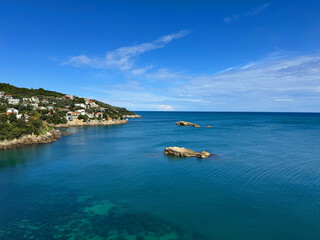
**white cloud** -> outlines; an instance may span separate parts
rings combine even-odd
[[[62,63],[64,65],[71,65],[77,67],[86,66],[94,68],[111,68],[118,69],[122,71],[127,71],[133,68],[135,60],[137,56],[149,51],[165,47],[167,44],[176,39],[181,38],[187,35],[190,32],[186,30],[183,30],[176,33],[171,34],[160,37],[153,41],[119,48],[106,53],[105,58],[92,58],[85,55],[74,56],[69,58],[66,62]]]
[[[146,73],[146,77],[152,79],[173,79],[184,78],[187,77],[183,75],[183,74],[175,72],[173,72],[167,69],[159,69],[158,71]]]
[[[274,98],[274,101],[281,102],[287,102],[294,101],[294,99],[290,98]]]
[[[230,16],[228,16],[224,18],[224,22],[228,23],[234,21],[236,21],[241,18],[245,17],[249,17],[260,13],[270,6],[271,4],[272,3],[267,3],[259,6],[250,10],[250,11],[240,14],[234,14]]]
[[[160,105],[156,106],[153,107],[157,107],[159,110],[168,111],[172,111],[173,109],[173,107],[169,105]]]
[[[320,56],[309,56],[289,57],[284,54],[282,59],[278,53],[277,57],[271,57],[269,56],[262,60],[250,63],[243,66],[237,66],[212,74],[194,76],[176,73],[166,69],[152,72],[146,70],[132,69],[137,71],[137,75],[128,75],[126,83],[104,85],[99,88],[91,89],[86,89],[102,93],[107,97],[106,101],[112,104],[125,107],[136,110],[206,110],[232,111],[236,110],[243,111],[296,111],[300,109],[304,111],[320,111],[320,108],[317,103],[320,99]],[[173,81],[163,81],[155,83],[150,80],[154,78],[161,79],[171,78]],[[148,79],[140,80],[141,75],[150,77]]]
[[[72,65],[76,67],[80,67],[86,65],[91,65],[93,61],[93,60],[85,55],[80,55],[78,56],[70,57],[67,61],[62,63],[62,65]]]
[[[259,13],[263,11],[271,5],[271,3],[265,3],[267,4],[263,4],[255,8],[254,8],[250,11],[246,13],[247,16],[254,15]]]
[[[145,74],[148,70],[153,68],[153,66],[151,65],[149,65],[143,68],[139,68],[133,69],[131,70],[131,74],[136,75],[140,75]]]
[[[278,102],[284,106],[285,103],[304,104],[311,106],[316,101],[320,101],[320,90],[319,86],[320,80],[320,56],[300,56],[300,57],[280,59],[268,59],[248,64],[244,67],[237,67],[216,74],[194,77],[179,87],[174,87],[170,89],[172,95],[174,94],[181,99],[193,99],[204,100],[197,103],[198,106],[211,106],[211,109],[232,110],[242,108],[242,110],[258,110],[257,108],[267,110],[268,107],[275,109],[280,106],[271,104]]]
[[[238,20],[238,18],[241,16],[238,14],[234,14],[234,15],[227,17],[224,18],[225,23],[226,22],[230,22]]]

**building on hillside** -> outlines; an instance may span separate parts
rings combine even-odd
[[[22,101],[25,102],[31,102],[33,100],[30,98],[23,98]]]
[[[7,115],[11,113],[18,114],[19,112],[17,109],[13,108],[8,108],[6,112]]]
[[[0,91],[0,98],[4,97],[5,93],[6,92]]]
[[[80,109],[76,111],[81,115],[86,115],[86,111],[84,109]]]
[[[91,108],[95,108],[100,106],[91,100],[89,101],[89,105]]]
[[[86,109],[86,104],[82,103],[78,103],[76,104],[75,105],[75,106],[85,109]]]
[[[39,109],[42,110],[46,110],[47,108],[43,106],[40,106]]]
[[[74,117],[71,115],[67,115],[69,116],[66,116],[67,121],[73,121]]]
[[[13,98],[12,95],[4,95],[4,97],[3,98],[8,100]]]
[[[62,99],[67,100],[74,100],[75,96],[71,95],[64,95],[62,98]]]
[[[102,112],[98,112],[94,115],[97,117],[102,117],[103,115],[103,113]]]
[[[32,103],[34,104],[30,104],[34,109],[38,108],[38,103]]]
[[[34,96],[31,98],[32,102],[37,103],[39,103],[39,98],[35,96]]]
[[[10,98],[12,99],[8,99],[8,103],[14,105],[15,105],[19,104],[20,100],[21,99],[16,99]]]
[[[42,102],[44,104],[49,104],[49,101],[47,99],[43,99]]]
[[[94,118],[94,113],[89,113],[87,114],[89,118]]]

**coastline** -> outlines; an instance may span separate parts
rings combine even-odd
[[[88,122],[84,122],[81,120],[76,120],[78,119],[71,121],[65,124],[57,124],[49,125],[56,128],[64,128],[75,127],[94,126],[100,126],[115,125],[119,125],[126,124],[128,121],[128,119],[122,120],[115,120],[117,119],[111,120],[93,120]]]
[[[39,144],[43,144],[55,142],[63,136],[71,135],[72,134],[61,131],[57,130],[51,130],[53,131],[49,131],[42,135],[36,136],[38,135],[32,134],[26,135],[21,137],[21,138],[10,140],[5,140],[1,142],[0,143],[0,150],[4,150],[11,149],[21,148],[28,145]],[[121,125],[125,124],[128,122],[128,118],[124,120],[95,120],[88,122],[84,122],[81,120],[77,120],[70,122],[66,124],[50,124],[51,127],[60,128],[78,127],[93,126]]]
[[[61,138],[61,136],[66,135],[70,135],[70,134],[62,132],[58,130],[51,130],[53,131],[49,131],[42,135],[36,136],[38,135],[32,134],[26,135],[20,138],[11,140],[5,140],[1,142],[0,143],[0,150],[13,149],[18,148],[29,145],[38,144],[42,144],[54,142]]]
[[[135,114],[133,115],[124,115],[123,118],[144,118],[142,116]]]

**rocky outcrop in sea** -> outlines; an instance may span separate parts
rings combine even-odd
[[[184,121],[179,121],[175,123],[177,124],[175,125],[183,126],[187,126],[200,127],[199,125],[192,123]]]
[[[179,157],[191,157],[204,158],[208,158],[211,154],[205,151],[200,152],[196,152],[190,149],[188,149],[181,147],[168,147],[164,149],[164,154],[169,155],[171,155]]]

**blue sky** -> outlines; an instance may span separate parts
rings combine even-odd
[[[69,1],[36,1],[0,0],[0,81],[23,87],[43,88],[81,96],[95,98],[117,106],[122,106],[132,110],[215,111],[267,111],[320,112],[320,1],[221,1],[137,1],[105,0]]]

